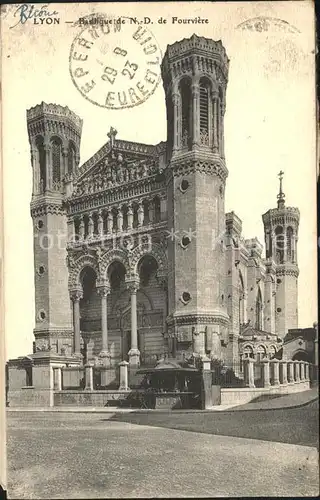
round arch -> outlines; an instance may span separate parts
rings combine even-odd
[[[127,276],[130,275],[130,269],[128,255],[126,251],[121,249],[112,249],[104,254],[101,258],[100,263],[99,261],[101,276],[102,278],[108,280],[108,271],[111,264],[116,261],[121,263],[124,266]]]
[[[248,342],[247,342],[241,346],[240,351],[240,352],[244,353],[248,352],[252,352],[253,353],[254,348],[252,343]]]
[[[310,363],[312,363],[312,360],[310,354],[304,350],[300,349],[297,349],[292,355],[292,360],[295,361],[295,360],[302,361],[306,361]]]
[[[148,246],[140,245],[134,248],[131,254],[131,268],[134,274],[138,276],[139,268],[139,264],[141,260],[144,256],[149,256],[153,257],[156,261],[158,266],[158,271],[165,272],[167,271],[167,258],[165,253],[162,247],[158,244],[152,244],[151,248]]]
[[[92,256],[88,255],[85,255],[80,257],[74,262],[73,267],[69,271],[69,276],[68,285],[69,289],[77,288],[81,288],[81,274],[85,267],[92,268],[96,275],[99,280],[100,275],[96,259]]]

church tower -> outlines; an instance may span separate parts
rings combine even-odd
[[[186,39],[168,46],[162,64],[162,77],[166,96],[167,126],[168,240],[169,277],[168,282],[169,298],[168,331],[178,349],[183,349],[192,342],[193,352],[221,356],[221,347],[226,344],[228,336],[228,316],[226,311],[225,272],[225,185],[228,172],[225,164],[224,145],[224,120],[229,61],[222,43],[194,35],[190,39]]]
[[[64,205],[66,190],[72,181],[79,163],[79,155],[82,124],[82,120],[66,107],[43,103],[27,110],[27,123],[33,173],[33,184],[31,206],[31,215],[33,220],[34,242],[35,319],[35,341],[36,349],[49,349],[59,354],[63,351],[67,354],[71,352],[73,334],[72,319],[68,286],[68,272],[66,260],[66,247],[68,238],[67,227],[67,218]]]
[[[264,226],[266,253],[266,259],[274,261],[276,268],[276,286],[275,305],[275,321],[276,333],[283,339],[289,329],[296,329],[298,326],[298,281],[299,271],[297,259],[297,246],[300,215],[298,208],[285,206],[285,196],[282,185],[283,175],[282,170],[279,174],[280,184],[279,193],[277,197],[277,208],[269,210],[262,217]]]

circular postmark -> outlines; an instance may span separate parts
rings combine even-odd
[[[101,14],[96,14],[80,19],[76,26],[84,27],[76,37],[71,46],[69,58],[69,68],[72,81],[83,97],[95,105],[109,109],[118,109],[134,107],[143,103],[154,93],[161,79],[161,64],[162,56],[160,48],[153,34],[143,25],[136,23],[136,19],[132,19],[128,17],[114,18]]]
[[[300,33],[298,29],[287,22],[287,21],[276,18],[269,17],[263,16],[257,16],[259,17],[249,19],[237,25],[236,29],[242,30],[255,31],[259,33],[270,31],[281,31],[291,33]]]

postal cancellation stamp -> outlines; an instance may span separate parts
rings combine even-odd
[[[69,60],[70,75],[75,86],[85,99],[98,106],[110,109],[118,109],[134,107],[143,103],[153,94],[159,83],[161,75],[160,65],[162,58],[161,50],[154,36],[150,30],[128,17],[115,18],[107,17],[103,14],[97,14],[80,19],[76,24],[80,31],[73,41],[70,51]]]

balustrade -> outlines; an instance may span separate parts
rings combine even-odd
[[[279,361],[275,359],[274,358],[271,362],[272,366],[271,383],[273,386],[277,386],[280,385],[279,374]]]
[[[109,209],[89,213],[82,216],[76,217],[73,220],[74,233],[80,241],[87,238],[92,239],[96,237],[102,238],[106,234],[112,234],[116,232],[126,231],[145,226],[148,224],[158,223],[166,218],[165,200],[157,198],[136,203],[132,203],[120,206],[116,206]]]
[[[244,379],[246,387],[253,388],[255,387],[254,376],[254,366],[255,360],[252,358],[244,358],[243,363],[244,361]]]

